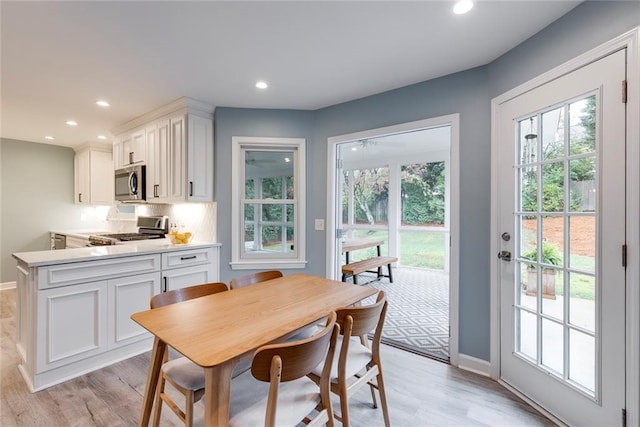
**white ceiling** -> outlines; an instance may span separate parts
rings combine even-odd
[[[185,95],[216,106],[299,109],[313,110],[487,64],[574,8],[580,1],[480,1],[470,13],[460,16],[451,13],[452,1],[395,1],[199,2],[117,2],[113,1],[31,2],[1,0],[1,137],[47,143],[43,136],[55,135],[55,144],[73,147],[85,142],[97,142],[96,137],[125,122]],[[271,85],[262,92],[253,86],[261,78]],[[107,109],[97,107],[94,101],[104,98],[113,105]],[[64,123],[71,118],[80,124],[72,129]]]

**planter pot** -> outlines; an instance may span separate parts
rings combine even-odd
[[[542,294],[543,298],[552,299],[556,299],[555,286],[556,270],[550,269],[543,270],[542,283]],[[528,270],[527,283],[526,290],[526,294],[530,296],[535,296],[537,292],[537,270]]]

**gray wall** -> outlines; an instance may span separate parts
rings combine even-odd
[[[588,1],[581,4],[570,12],[556,21],[540,32],[489,64],[489,94],[493,98],[575,57],[640,25],[640,1]]]
[[[220,280],[225,282],[234,277],[251,272],[244,270],[232,270],[229,264],[231,260],[231,215],[232,143],[232,136],[306,138],[307,193],[307,217],[312,218],[318,214],[309,209],[309,202],[317,196],[309,192],[309,178],[326,175],[326,171],[318,168],[313,164],[318,160],[310,156],[310,146],[313,142],[314,128],[314,113],[309,111],[219,108],[215,110],[214,118],[215,126],[215,197],[217,204],[217,237],[222,246],[220,257]],[[324,254],[324,243],[313,229],[312,221],[308,221],[306,233],[307,249],[307,258],[312,261],[305,271],[306,273],[324,276],[324,264],[320,264],[318,257]]]
[[[15,252],[45,250],[50,248],[49,229],[76,229],[85,227],[79,225],[84,208],[74,205],[73,199],[74,189],[74,152],[71,148],[7,139],[0,139],[1,216],[0,221],[0,283],[16,281],[16,262],[10,255]]]

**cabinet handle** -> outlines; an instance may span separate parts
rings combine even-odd
[[[156,198],[160,197],[158,195],[158,192],[159,184],[155,184],[154,187],[154,197]]]
[[[191,255],[193,256],[184,256],[180,258],[183,262],[185,260],[196,259],[196,255]]]
[[[135,152],[129,152],[129,164],[130,164],[134,163],[133,159],[134,153]]]
[[[82,203],[82,193],[78,193],[78,202],[81,203]]]
[[[167,278],[165,275],[163,278],[163,287],[162,292],[167,292]]]
[[[193,196],[193,181],[190,181],[189,184],[189,195],[190,197]]]

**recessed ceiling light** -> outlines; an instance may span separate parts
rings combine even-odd
[[[357,151],[357,147],[352,147],[351,150],[353,151]]]
[[[70,120],[66,121],[66,124],[70,126],[76,126],[79,124],[75,121],[73,120]]]
[[[265,89],[269,86],[268,85],[266,82],[262,81],[258,81],[255,86],[260,89]]]
[[[453,12],[456,14],[464,14],[468,12],[473,8],[474,4],[472,0],[458,0],[455,4],[453,8]]]
[[[108,138],[104,135],[98,135],[97,138],[101,140],[105,140]]]
[[[95,102],[98,106],[105,107],[109,107],[110,105],[110,103],[104,100],[99,100]]]
[[[44,137],[46,138],[44,139],[51,140],[55,140],[55,137],[48,135]]]

